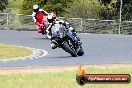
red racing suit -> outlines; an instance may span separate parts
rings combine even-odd
[[[37,12],[33,12],[32,15],[34,22],[34,23],[37,27],[38,30],[41,29],[42,25],[47,26],[48,24],[47,18],[43,15],[45,14],[48,15],[48,13],[42,9],[38,9],[40,10]],[[45,30],[46,30],[46,29],[45,28]]]

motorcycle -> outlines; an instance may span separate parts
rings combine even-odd
[[[38,30],[38,33],[42,33],[42,35],[47,35],[45,36],[49,39],[51,39],[51,34],[47,34],[49,33],[49,30],[47,30],[46,25],[48,26],[48,23],[47,18],[44,18],[43,21],[40,26],[42,27]]]
[[[53,45],[52,49],[54,49],[58,47],[63,49],[63,50],[67,52],[72,56],[74,57],[81,56],[84,54],[84,51],[82,47],[82,43],[81,45],[76,45],[74,40],[72,36],[72,32],[68,29],[71,27],[67,27],[66,23],[64,22],[65,23],[59,22],[60,23],[56,24],[53,25],[51,30],[52,34],[51,41],[52,39],[51,44],[52,47]]]

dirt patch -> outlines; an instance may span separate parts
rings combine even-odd
[[[0,75],[9,74],[25,73],[37,73],[50,72],[62,72],[68,70],[69,71],[73,71],[77,69],[77,66],[70,66],[72,67],[68,66],[45,66],[41,67],[11,67],[5,68],[7,67],[1,68],[0,69]]]
[[[0,68],[0,75],[10,74],[25,73],[36,73],[51,72],[56,72],[71,71],[76,71],[80,65],[75,65],[77,66],[48,66],[34,67],[4,67]],[[84,69],[91,68],[96,68],[105,69],[108,68],[106,69],[111,68],[109,69],[114,68],[125,68],[132,67],[132,64],[110,64],[108,65],[82,65],[83,70]]]

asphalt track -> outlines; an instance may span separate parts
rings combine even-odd
[[[85,64],[89,65],[94,64],[115,64],[120,63],[118,64],[131,63],[132,61],[132,36],[130,35],[123,35],[105,34],[95,34],[79,33],[78,35],[81,39],[83,43],[83,47],[85,52],[84,56],[75,57],[71,57],[70,54],[67,53],[60,48],[53,50],[50,47],[50,40],[46,39],[44,35],[39,34],[35,31],[16,31],[4,30],[0,30],[0,43],[12,44],[25,46],[26,47],[36,48],[39,49],[43,49],[49,52],[47,56],[35,59],[29,59],[13,61],[2,62],[1,60],[0,65],[0,67],[16,67],[23,66],[21,67],[30,66],[42,66],[53,65],[51,66],[58,65],[76,65]]]

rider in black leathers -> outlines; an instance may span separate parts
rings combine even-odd
[[[69,23],[62,21],[61,20],[61,24],[67,29],[67,34],[71,37],[74,42],[74,43],[76,46],[80,46],[82,43],[80,40],[80,39],[77,35],[75,30],[71,27]],[[55,38],[51,38],[51,48],[53,49],[57,48],[56,43],[57,42],[53,39]]]

